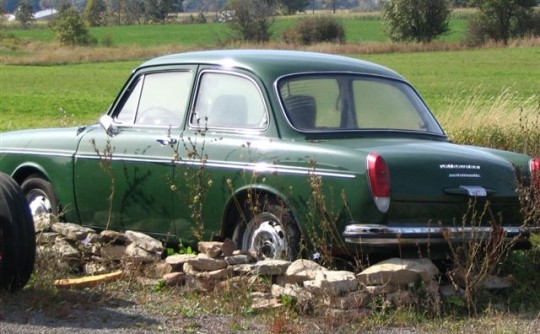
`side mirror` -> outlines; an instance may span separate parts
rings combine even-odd
[[[111,117],[108,115],[103,115],[102,117],[101,115],[99,122],[103,129],[109,134],[112,132],[113,126],[113,122],[114,124],[112,117]]]

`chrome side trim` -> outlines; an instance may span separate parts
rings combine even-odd
[[[169,163],[177,165],[190,166],[197,168],[204,166],[206,167],[228,169],[235,169],[243,172],[248,171],[257,174],[284,174],[307,175],[313,175],[352,179],[356,178],[355,174],[351,172],[340,172],[331,170],[321,169],[314,170],[309,167],[297,167],[263,162],[251,163],[246,163],[230,161],[210,160],[205,162],[181,159],[175,161],[172,157],[168,159],[159,156],[151,157],[146,157],[136,158],[132,156],[123,156],[118,154],[109,159],[116,161],[144,162],[149,163]],[[86,159],[99,160],[100,158],[96,155],[76,155],[75,159]]]
[[[408,245],[444,244],[449,241],[456,242],[461,242],[487,240],[492,236],[493,231],[491,227],[390,227],[385,225],[369,224],[352,224],[346,226],[343,235],[345,242],[359,244],[367,246],[400,245]],[[526,237],[532,232],[539,231],[540,228],[531,228],[507,226],[502,226],[507,241],[517,237]]]

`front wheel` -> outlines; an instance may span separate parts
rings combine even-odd
[[[31,214],[36,224],[45,220],[47,221],[59,214],[59,203],[55,192],[52,185],[49,181],[37,174],[29,176],[22,184],[21,187],[29,204]]]
[[[233,236],[233,239],[241,250],[246,250],[255,255],[258,260],[271,259],[296,260],[300,252],[300,232],[296,223],[289,210],[282,205],[276,204],[266,204],[261,210],[253,210],[258,212],[246,212],[243,219],[237,223]]]

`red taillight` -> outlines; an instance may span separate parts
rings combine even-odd
[[[370,153],[367,158],[367,167],[370,185],[372,194],[378,209],[383,213],[387,212],[390,204],[390,196],[391,192],[390,179],[390,175],[388,167],[384,159],[379,155],[375,153]]]
[[[535,187],[535,188],[540,190],[540,158],[532,158],[529,163],[529,167],[530,169],[532,182]]]

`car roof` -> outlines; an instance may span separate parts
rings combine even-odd
[[[388,77],[400,80],[405,79],[396,72],[383,66],[369,62],[349,57],[312,52],[277,50],[216,50],[212,51],[202,51],[181,53],[163,56],[152,59],[142,64],[139,68],[145,68],[157,66],[184,64],[214,65],[229,68],[237,68],[247,70],[257,74],[261,77],[272,81],[282,76],[294,73],[327,72],[349,72]]]

